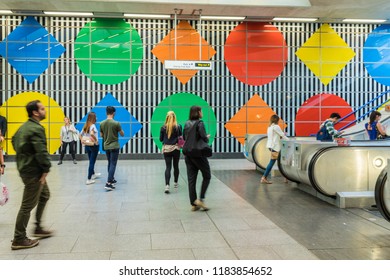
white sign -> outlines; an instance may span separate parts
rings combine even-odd
[[[213,65],[211,61],[194,61],[174,60],[165,60],[164,65],[165,69],[180,70],[212,70]]]

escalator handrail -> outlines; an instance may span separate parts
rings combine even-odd
[[[308,166],[308,174],[309,180],[313,188],[322,194],[326,196],[335,198],[337,196],[325,192],[319,185],[314,176],[314,167],[316,162],[320,156],[329,150],[333,149],[354,148],[361,148],[362,146],[356,146],[350,145],[352,146],[333,146],[320,148],[312,157]],[[385,145],[381,146],[371,146],[367,145],[369,146],[364,146],[366,148],[370,147],[374,148],[383,147],[387,148],[389,147]]]
[[[357,131],[356,131],[352,133],[344,134],[343,137],[357,135],[355,134],[359,134],[365,131],[365,128],[362,129]],[[386,121],[390,119],[390,116],[389,116],[385,118],[380,120],[380,123],[384,123]]]
[[[372,103],[384,95],[390,92],[390,90],[386,90],[388,91],[383,92],[379,95],[375,97],[371,100],[367,102],[358,108],[354,111],[346,115],[339,119],[337,123],[347,118],[351,115],[364,108],[368,105]],[[373,109],[356,119],[345,125],[341,128],[338,130],[342,130],[348,127],[359,120],[360,120],[369,114],[373,111],[377,109],[387,102],[388,100],[385,101],[385,102],[379,105]]]
[[[387,168],[384,168],[379,175],[375,185],[375,200],[377,207],[379,211],[386,220],[390,222],[390,213],[385,206],[384,191],[385,185],[386,187],[387,175]]]

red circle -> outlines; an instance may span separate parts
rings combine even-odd
[[[228,68],[232,75],[243,83],[256,86],[266,84],[271,82],[279,76],[283,70],[288,60],[288,49],[282,33],[274,26],[268,23],[252,22],[244,22],[237,26],[229,35],[225,43],[224,50],[224,57]]]
[[[311,136],[315,135],[318,131],[321,124],[334,112],[338,112],[342,118],[353,111],[350,105],[342,98],[332,94],[322,93],[323,94],[316,95],[310,98],[303,103],[299,109],[296,116],[295,125],[295,136]],[[350,116],[335,125],[335,128],[338,129],[348,124],[352,121],[356,120],[355,115],[351,114]]]

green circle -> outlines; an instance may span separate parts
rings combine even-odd
[[[143,55],[143,44],[139,34],[130,24],[122,19],[95,19],[85,25],[78,34],[74,46],[74,54],[77,63],[82,72],[93,81],[103,84],[111,85],[120,83],[130,78],[138,69],[142,61]]]
[[[204,122],[207,134],[210,134],[210,139],[209,144],[213,143],[216,133],[216,118],[214,112],[207,102],[203,99],[195,95],[188,93],[178,93],[164,99],[157,107],[154,111],[152,116],[152,120],[151,127],[153,140],[160,150],[162,148],[162,144],[159,139],[160,135],[160,130],[162,126],[165,122],[166,115],[168,111],[174,111],[176,115],[178,123],[182,125],[183,129],[185,123],[189,118],[189,113],[191,106],[196,105],[202,108],[203,117],[202,119]]]

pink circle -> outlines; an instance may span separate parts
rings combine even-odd
[[[252,22],[244,22],[237,26],[229,35],[225,43],[224,50],[224,57],[228,68],[233,76],[245,84],[258,86],[266,84],[271,82],[279,76],[283,70],[288,60],[288,50],[282,33],[274,26],[268,23]]]

